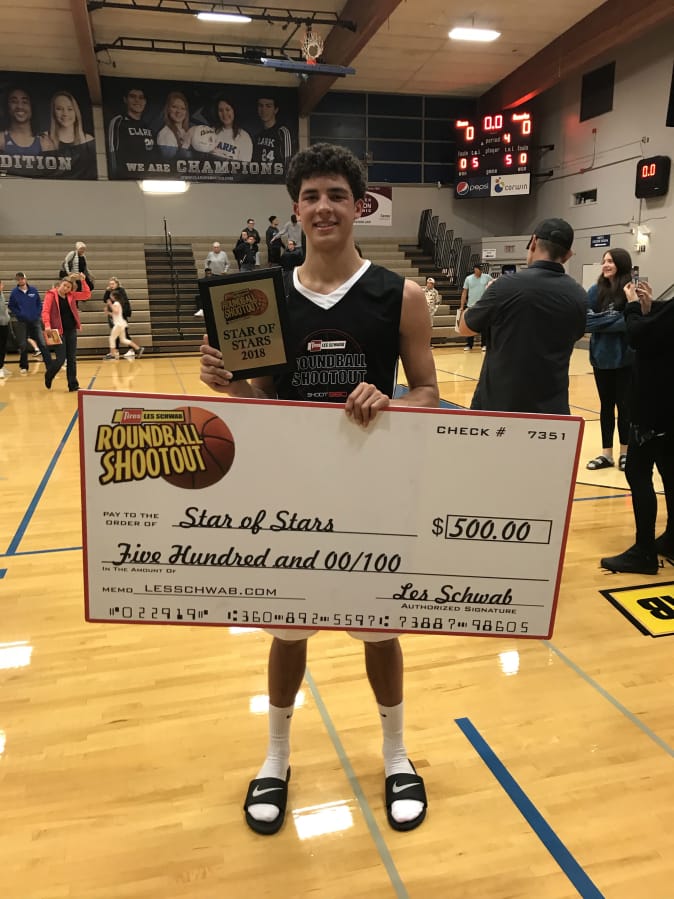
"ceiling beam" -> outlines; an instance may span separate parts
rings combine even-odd
[[[321,62],[332,65],[348,66],[364,48],[403,0],[347,0],[339,18],[355,22],[357,30],[353,33],[333,27],[325,40]],[[299,87],[299,116],[307,116],[337,80],[334,76],[311,76]]]
[[[86,0],[70,0],[70,4],[74,30],[82,66],[87,82],[90,97],[93,105],[98,106],[102,105],[102,95],[98,64],[95,53],[93,37]]]
[[[573,75],[585,70],[597,59],[610,51],[634,42],[656,28],[674,20],[674,3],[670,0],[608,0],[480,97],[478,103],[480,111],[506,109],[518,106]]]
[[[292,9],[285,7],[268,7],[258,8],[245,5],[224,3],[218,0],[157,0],[88,0],[87,5],[89,12],[95,12],[104,9],[131,11],[172,13],[196,16],[198,12],[232,13],[249,17],[251,20],[286,25],[317,24],[335,26],[355,30],[355,23],[341,19],[336,13]]]

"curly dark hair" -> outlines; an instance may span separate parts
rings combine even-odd
[[[621,248],[611,248],[604,253],[602,260],[609,254],[617,269],[613,283],[602,275],[599,276],[597,283],[598,288],[597,299],[597,310],[602,311],[606,309],[612,304],[615,309],[619,311],[623,309],[627,302],[623,288],[632,278],[632,260],[628,251]]]
[[[286,185],[293,203],[298,201],[302,183],[305,179],[329,175],[343,176],[347,181],[355,200],[363,199],[367,188],[367,181],[364,167],[352,152],[340,146],[324,143],[318,143],[296,154],[290,161],[287,172]]]

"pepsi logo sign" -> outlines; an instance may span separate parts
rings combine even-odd
[[[459,197],[468,193],[470,188],[469,184],[465,181],[462,181],[457,184],[456,188],[456,192]]]

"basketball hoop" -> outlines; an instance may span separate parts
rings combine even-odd
[[[309,30],[307,30],[302,46],[301,51],[308,65],[315,65],[318,59],[322,55],[324,47],[324,43],[320,35]]]

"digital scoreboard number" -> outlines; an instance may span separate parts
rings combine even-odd
[[[476,120],[459,119],[455,122],[457,151],[455,193],[456,198],[496,197],[526,195],[530,193],[532,134],[533,128],[533,117],[529,111],[509,110],[502,112],[485,115]]]
[[[635,194],[636,198],[646,198],[664,196],[668,193],[671,165],[671,158],[666,156],[655,156],[638,160],[636,171]]]

